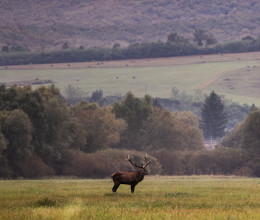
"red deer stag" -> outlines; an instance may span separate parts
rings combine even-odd
[[[112,189],[113,192],[116,192],[120,184],[124,184],[131,185],[131,192],[134,193],[135,186],[141,181],[143,180],[145,175],[148,175],[148,173],[145,168],[151,163],[151,160],[148,160],[147,155],[146,153],[146,156],[143,158],[146,159],[142,162],[142,166],[139,166],[133,162],[129,154],[128,157],[126,160],[128,161],[134,166],[138,168],[138,171],[126,172],[128,171],[119,171],[112,174],[111,177],[112,178],[114,182],[114,186]]]

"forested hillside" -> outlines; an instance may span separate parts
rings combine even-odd
[[[203,0],[149,0],[135,1],[113,0],[47,0],[43,1],[39,0],[26,0],[22,1],[14,0],[4,0],[0,2],[0,46],[9,45],[20,45],[33,51],[38,50],[44,51],[52,49],[60,49],[64,43],[71,48],[99,46],[111,46],[117,43],[124,45],[131,43],[153,41],[161,40],[165,41],[169,33],[176,32],[192,40],[194,29],[203,29],[212,33],[216,38],[218,42],[234,40],[238,40],[248,35],[258,37],[260,33],[260,2],[257,0],[247,0],[249,1],[237,0],[228,1],[222,0],[213,1]]]

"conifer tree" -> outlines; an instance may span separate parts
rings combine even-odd
[[[207,95],[206,98],[201,110],[201,115],[200,126],[203,130],[203,131],[205,138],[214,138],[223,137],[225,133],[225,130],[227,122],[227,115],[225,111],[223,101],[222,103],[221,96],[217,95],[213,90],[208,97]]]

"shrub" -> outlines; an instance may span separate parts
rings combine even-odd
[[[202,150],[200,151],[180,151],[166,150],[166,149],[154,151],[152,154],[161,164],[165,175],[209,175],[214,174],[229,175],[233,174],[238,175],[248,176],[257,175],[256,173],[257,167],[252,167],[257,163],[248,164],[248,157],[243,150],[239,149],[218,148],[217,150],[211,151]]]
[[[183,175],[185,171],[185,168],[183,163],[182,162],[182,158],[179,152],[164,149],[153,152],[152,154],[159,162],[162,166],[163,172],[165,175]]]
[[[214,174],[218,173],[218,168],[214,157],[212,153],[213,152],[205,151],[201,151],[194,153],[190,159],[190,160],[187,161],[187,174],[191,175],[195,174],[196,175],[198,175]]]
[[[244,166],[242,167],[237,170],[235,170],[233,174],[234,174],[238,176],[243,176],[250,177],[254,176],[254,172],[251,168],[247,166]]]
[[[41,158],[35,155],[31,155],[33,156],[28,157],[25,161],[21,166],[22,173],[23,177],[32,178],[42,177],[46,176],[50,176],[54,174],[54,170],[50,167],[45,164]]]
[[[125,171],[130,171],[135,169],[129,162],[124,160],[126,159],[128,154],[133,155],[137,163],[141,161],[145,153],[134,151],[121,150],[111,149],[106,149],[108,150],[98,151],[94,153],[85,153],[81,151],[69,150],[66,151],[66,156],[67,160],[65,165],[64,163],[63,174],[65,175],[69,175],[81,177],[94,178],[98,178],[109,177],[113,173],[120,170]],[[149,174],[158,174],[162,173],[162,169],[156,158],[148,156],[151,158],[152,162],[147,168]]]

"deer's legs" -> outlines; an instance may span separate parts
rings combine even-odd
[[[131,193],[134,193],[134,190],[136,185],[131,185]]]
[[[112,189],[113,192],[116,192],[118,188],[120,185],[121,184],[117,184],[115,183],[113,188]]]

